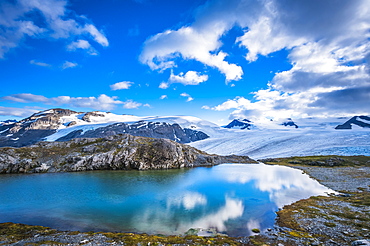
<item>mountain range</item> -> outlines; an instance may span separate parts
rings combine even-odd
[[[66,109],[57,108],[39,112],[17,122],[11,121],[5,121],[0,124],[0,147],[8,146],[13,147],[21,147],[31,145],[43,140],[50,141],[66,141],[76,138],[95,138],[111,136],[121,133],[125,133],[135,136],[158,138],[166,138],[181,143],[187,143],[208,138],[209,136],[203,132],[196,130],[197,126],[181,127],[175,119],[158,119],[151,117],[145,120],[139,117],[128,115],[117,115],[110,113],[94,111],[95,112],[78,112]]]
[[[330,154],[353,155],[361,154],[370,155],[370,130],[370,116],[355,116],[351,118],[325,118],[287,119],[278,121],[268,120],[256,122],[246,119],[233,119],[230,123],[223,127],[202,119],[190,116],[154,116],[140,117],[132,115],[117,115],[112,113],[95,111],[91,112],[78,112],[66,109],[56,108],[39,112],[19,121],[8,121],[0,122],[0,147],[22,147],[36,144],[41,141],[52,142],[61,142],[75,139],[94,138],[104,138],[121,134],[126,134],[144,137],[169,139],[179,143],[185,143],[208,153],[223,155],[247,155],[253,158],[280,157],[299,155],[311,155]]]

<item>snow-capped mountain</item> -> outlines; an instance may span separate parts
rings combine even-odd
[[[224,128],[235,129],[246,129],[250,130],[253,126],[252,122],[247,119],[235,119],[228,124],[229,125],[224,126]]]
[[[286,122],[285,120],[283,123],[280,124],[286,127],[300,128],[299,127],[291,118],[288,118]]]
[[[277,121],[269,120],[253,122],[247,119],[235,119],[231,121],[228,125],[222,127],[232,129],[239,129],[243,130],[245,129],[249,130],[258,128],[259,129],[283,129],[284,127],[297,128],[298,128],[298,125],[290,118],[286,119]]]
[[[37,113],[18,122],[5,122],[0,125],[0,146],[10,146],[19,147],[33,144],[39,141],[63,141],[76,138],[83,138],[102,137],[125,133],[133,135],[157,138],[167,138],[183,143],[188,143],[192,146],[212,154],[227,155],[233,154],[250,156],[255,159],[269,157],[278,157],[304,155],[337,154],[342,155],[370,155],[370,117],[362,116],[339,118],[322,118],[288,119],[272,121],[268,119],[251,122],[247,120],[231,121],[229,128],[221,127],[213,123],[191,116],[151,116],[141,117],[130,115],[120,115],[104,112],[78,112],[66,109],[52,109]]]
[[[0,126],[12,124],[18,121],[14,120],[4,120],[6,121],[1,121],[0,124]]]
[[[366,116],[355,116],[353,117],[344,123],[340,125],[339,125],[334,129],[352,129],[352,127],[366,128],[370,128],[370,117]]]
[[[95,112],[78,112],[66,109],[57,108],[39,112],[18,122],[10,122],[0,125],[0,146],[9,146],[18,147],[30,145],[43,140],[50,141],[62,141],[74,138],[89,137],[103,137],[118,134],[126,133],[137,136],[160,138],[167,138],[182,143],[201,140],[210,137],[200,130],[205,129],[212,133],[214,124],[194,117],[178,117],[174,116],[168,117],[140,117],[129,115],[118,115],[110,113],[94,111]]]

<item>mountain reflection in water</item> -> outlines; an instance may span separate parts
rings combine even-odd
[[[299,170],[287,167],[258,164],[225,164],[214,167],[174,170],[148,171],[100,171],[96,172],[16,175],[0,175],[0,222],[13,222],[42,225],[64,230],[97,231],[116,231],[170,234],[181,234],[192,228],[214,229],[232,236],[246,236],[251,234],[251,229],[256,228],[263,230],[273,226],[277,209],[292,202],[315,195],[322,195],[333,191],[321,185]]]

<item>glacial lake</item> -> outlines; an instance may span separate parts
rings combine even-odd
[[[0,175],[0,222],[12,222],[46,226],[62,230],[99,231],[142,232],[153,234],[182,234],[191,228],[212,228],[232,236],[249,236],[253,228],[265,229],[273,227],[276,216],[275,212],[284,205],[314,195],[322,195],[333,192],[299,170],[286,167],[260,164],[223,164],[209,168],[203,168],[148,171],[103,171],[68,173],[22,174]]]

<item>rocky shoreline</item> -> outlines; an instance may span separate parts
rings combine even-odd
[[[317,196],[295,202],[297,203],[285,206],[282,210],[277,212],[278,216],[275,228],[268,231],[259,239],[274,246],[279,243],[283,245],[364,245],[370,245],[370,157],[366,156],[341,157],[335,156],[325,156],[323,157],[301,157],[285,158],[265,160],[268,164],[286,165],[295,168],[300,169],[324,185],[334,190],[339,193],[326,196]]]
[[[279,246],[302,245],[370,245],[370,157],[337,157],[351,162],[344,162],[340,165],[334,166],[323,166],[321,162],[319,166],[309,165],[302,165],[302,160],[285,158],[278,161],[266,162],[270,164],[286,165],[302,170],[321,183],[339,193],[326,196],[318,196],[302,200],[287,206],[277,212],[276,226],[260,234],[257,229],[255,236],[240,238],[233,238],[222,235],[217,235],[213,237],[204,237],[193,235],[171,236],[124,233],[106,233],[92,232],[88,233],[74,232],[61,232],[49,228],[8,223],[0,224],[0,245],[275,245]],[[317,157],[300,157],[316,161]],[[319,157],[325,160],[334,157]]]

